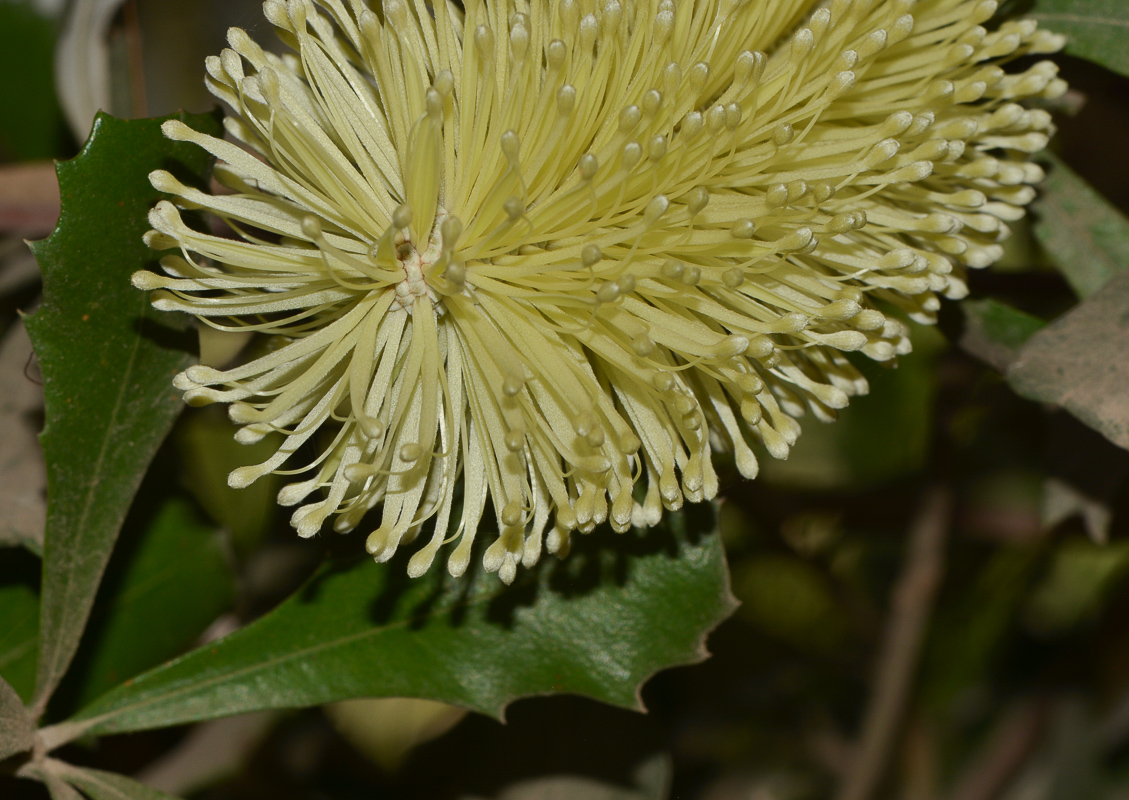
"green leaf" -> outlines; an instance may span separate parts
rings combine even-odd
[[[967,300],[959,304],[964,316],[964,327],[959,340],[960,347],[1002,372],[1013,362],[1019,350],[1028,339],[1046,325],[1046,321],[994,299]]]
[[[1066,53],[1088,59],[1123,74],[1129,75],[1129,50],[1124,46],[1129,31],[1129,5],[1122,0],[1037,0],[1034,11],[1028,16],[1054,32],[1065,34],[1068,38]]]
[[[81,155],[57,166],[63,209],[54,234],[34,247],[45,278],[43,307],[26,322],[43,374],[47,423],[41,439],[48,469],[48,513],[43,569],[40,654],[36,687],[37,708],[42,709],[73,657],[117,533],[147,465],[182,407],[171,386],[172,377],[191,362],[181,345],[181,331],[169,327],[170,314],[157,321],[145,294],[131,287],[129,276],[154,258],[140,238],[148,228],[146,213],[160,196],[148,183],[148,172],[165,166],[198,186],[205,181],[210,162],[200,148],[164,139],[159,120],[122,121],[101,114]],[[220,125],[215,114],[183,118],[188,123],[218,134]]]
[[[192,410],[179,424],[174,435],[182,465],[184,482],[205,511],[218,523],[230,532],[234,548],[239,555],[245,556],[252,552],[269,530],[279,508],[276,500],[282,479],[273,473],[264,476],[246,488],[235,489],[228,485],[227,478],[231,471],[244,465],[264,461],[276,452],[280,444],[280,436],[272,433],[256,443],[241,444],[233,439],[231,422],[221,408],[213,406]]]
[[[1115,275],[1129,268],[1129,221],[1082,178],[1058,158],[1047,153],[1046,157],[1051,166],[1037,207],[1034,233],[1072,287],[1083,298],[1088,297]]]
[[[787,460],[761,459],[761,480],[791,488],[822,490],[872,487],[919,469],[925,461],[930,440],[933,416],[932,407],[936,384],[935,355],[942,347],[940,336],[932,329],[918,326],[913,333],[915,351],[892,364],[879,364],[864,358],[851,361],[869,381],[869,395],[852,398],[849,407],[838,412],[839,418],[834,424],[826,425],[813,419],[804,424],[802,433]]]
[[[184,652],[231,603],[234,596],[234,576],[217,532],[201,523],[192,508],[183,500],[166,501],[152,521],[101,618],[96,605],[90,633],[98,632],[91,657],[79,660],[86,669],[78,703],[83,706],[123,681]]]
[[[834,653],[848,638],[850,621],[835,594],[833,585],[826,575],[811,563],[787,553],[761,553],[746,559],[734,573],[734,592],[742,604],[739,614],[766,634],[786,642],[803,651],[826,655]]]
[[[263,709],[299,707],[358,697],[420,697],[450,703],[500,717],[511,700],[537,694],[578,693],[621,706],[640,708],[639,684],[660,669],[705,658],[704,635],[734,610],[723,553],[710,506],[693,506],[655,529],[615,535],[603,528],[588,537],[575,537],[574,551],[564,562],[546,558],[507,588],[493,575],[481,573],[455,580],[438,568],[413,581],[405,577],[402,563],[377,565],[368,560],[328,563],[303,588],[268,615],[235,634],[145,674],[105,696],[69,722],[43,732],[52,745],[86,732],[97,734],[153,728]]]
[[[87,768],[77,768],[69,766],[59,768],[60,775],[70,784],[80,789],[92,800],[176,800],[172,796],[149,787],[123,775]]]
[[[57,102],[53,79],[54,23],[37,14],[31,4],[16,2],[0,3],[0,74],[10,77],[0,82],[0,160],[14,160],[45,159],[60,155],[68,145],[68,138],[62,114]]]
[[[35,726],[27,712],[20,697],[8,683],[0,678],[0,761],[18,753],[30,750],[34,742]]]
[[[1084,539],[1071,539],[1062,543],[1056,550],[1047,575],[1031,596],[1025,614],[1028,626],[1041,635],[1060,634],[1099,611],[1103,602],[1129,571],[1129,541],[1121,541],[1105,545],[1098,545]]]
[[[34,687],[39,623],[39,603],[38,596],[33,588],[21,582],[0,586],[0,619],[5,620],[0,630],[0,675],[26,701],[30,701]]]
[[[977,569],[975,579],[939,607],[930,627],[920,681],[923,701],[938,719],[953,715],[961,694],[986,683],[994,660],[1003,648],[1007,637],[1012,634],[1015,617],[1045,550],[1040,543],[1026,546],[999,547],[988,561]],[[963,567],[963,571],[970,572],[972,567]]]
[[[1123,272],[1108,282],[1102,289],[1036,334],[1023,347],[1007,373],[1008,382],[1017,393],[1030,399],[1059,405],[1119,446],[1129,449],[1129,360],[1124,356],[1129,350],[1129,272]]]

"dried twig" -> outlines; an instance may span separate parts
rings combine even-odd
[[[123,21],[128,57],[129,69],[130,103],[133,117],[149,117],[145,76],[142,33],[137,0],[128,0],[123,7]]]
[[[893,606],[881,646],[872,696],[864,716],[857,759],[845,779],[838,794],[838,800],[864,800],[871,797],[885,771],[896,733],[903,717],[920,651],[943,570],[944,545],[950,522],[952,499],[947,489],[937,487],[928,492],[911,527],[907,559],[893,592]]]
[[[980,755],[957,781],[950,800],[991,800],[998,797],[1000,793],[1027,762],[1042,737],[1050,705],[1045,698],[1025,700],[1011,709],[991,734]]]

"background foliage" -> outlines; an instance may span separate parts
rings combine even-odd
[[[154,194],[145,177],[158,166],[204,187],[210,165],[195,152],[162,139],[155,116],[190,108],[189,125],[216,130],[199,68],[231,23],[266,32],[256,2],[132,0],[0,0],[0,63],[8,67],[0,91],[0,498],[6,511],[0,530],[0,796],[19,798],[361,798],[660,798],[1052,800],[1129,798],[1129,220],[1129,168],[1122,154],[1129,115],[1129,8],[1120,0],[1037,0],[1004,6],[1071,36],[1060,65],[1074,89],[1055,111],[1061,130],[1032,219],[1017,227],[1004,263],[971,277],[972,298],[947,309],[939,328],[915,331],[915,352],[893,369],[860,362],[873,388],[829,427],[810,422],[788,462],[768,462],[756,483],[727,476],[721,506],[691,508],[651,534],[598,532],[579,541],[567,562],[546,561],[506,590],[490,575],[453,582],[440,570],[409,583],[400,565],[357,560],[354,536],[299,542],[276,512],[271,482],[235,494],[223,477],[248,457],[214,408],[183,412],[168,378],[194,357],[217,358],[243,343],[197,336],[180,320],[154,317],[127,277],[155,257],[139,241]],[[47,158],[58,158],[62,214],[55,227],[54,172]],[[100,106],[116,115],[68,132]],[[20,241],[51,234],[34,248],[38,269]],[[28,758],[36,740],[52,757]]]

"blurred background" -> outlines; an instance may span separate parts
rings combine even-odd
[[[876,796],[917,800],[1060,800],[1129,798],[1129,455],[1064,412],[1018,398],[970,339],[962,310],[950,303],[937,329],[915,329],[916,350],[891,369],[858,360],[873,389],[828,426],[811,420],[788,462],[767,462],[755,483],[726,477],[720,516],[740,610],[711,636],[708,662],[659,674],[643,690],[646,716],[567,696],[522,700],[510,707],[507,724],[421,701],[362,701],[285,714],[271,713],[67,746],[68,761],[131,774],[167,791],[199,800],[403,798],[676,798],[786,800],[829,797],[862,751],[855,743],[882,703],[897,703],[902,732],[883,756],[886,776]],[[38,302],[38,269],[22,241],[50,234],[59,207],[52,160],[74,156],[99,108],[126,118],[211,109],[203,83],[203,59],[222,50],[227,26],[241,26],[266,45],[272,39],[257,0],[0,0],[0,488],[0,542],[33,546],[43,527],[43,467],[35,436],[43,421],[36,366],[18,317]],[[269,480],[237,494],[225,487],[226,472],[247,460],[221,411],[195,408],[184,413],[147,480],[172,486],[216,544],[233,589],[207,614],[205,640],[235,629],[271,607],[313,569],[322,552],[296,539],[275,507]],[[1057,153],[1120,210],[1128,211],[1129,81],[1082,60],[1058,58],[1072,91],[1058,110]],[[1048,320],[1078,301],[1021,222],[1002,265],[971,276],[973,298],[996,298]],[[133,559],[144,557],[143,525],[127,525],[95,611],[94,624],[111,619]],[[86,645],[59,703],[75,707],[113,683],[114,676],[99,675],[97,648]],[[39,561],[28,552],[8,550],[0,561],[0,591],[34,591]],[[20,634],[0,620],[0,668],[21,669]],[[0,782],[3,797],[45,797],[42,786]],[[916,666],[896,661],[906,641],[921,643]]]

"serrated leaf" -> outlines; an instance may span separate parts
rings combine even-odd
[[[43,374],[47,425],[41,438],[48,469],[48,507],[42,590],[40,654],[36,689],[37,707],[42,708],[73,657],[113,544],[140,479],[181,406],[170,384],[173,375],[191,363],[174,326],[178,317],[151,313],[146,295],[130,286],[130,275],[154,259],[141,238],[148,226],[146,213],[160,195],[148,184],[148,172],[157,167],[171,168],[190,182],[203,184],[210,162],[198,148],[164,139],[159,120],[122,121],[101,114],[81,155],[57,166],[63,209],[54,234],[34,247],[44,275],[44,305],[27,323]],[[217,134],[220,127],[216,115],[181,116],[187,123]]]
[[[1008,382],[1017,393],[1030,399],[1059,405],[1119,446],[1129,449],[1129,359],[1124,358],[1129,349],[1129,272],[1123,272],[1108,282],[1102,289],[1032,337],[1023,347],[1007,373]]]
[[[1115,275],[1129,268],[1129,220],[1099,194],[1092,186],[1058,158],[1046,153],[1045,158],[1051,165],[1036,211],[1034,226],[1035,235],[1080,297],[1088,297]]]
[[[5,620],[0,632],[0,674],[25,701],[30,701],[34,685],[38,634],[39,606],[38,596],[33,588],[23,583],[14,583],[0,586],[0,619]]]
[[[93,627],[98,629],[98,639],[80,660],[85,669],[78,704],[83,706],[118,684],[185,651],[230,604],[234,596],[234,577],[216,530],[202,524],[187,502],[175,499],[164,504],[149,525],[113,596],[107,599],[102,621],[96,605]]]
[[[22,700],[12,687],[5,681],[0,678],[0,761],[18,753],[29,751],[33,747],[35,727],[25,708]]]
[[[1003,373],[1012,362],[1021,347],[1029,338],[1046,325],[1045,321],[997,300],[985,299],[981,300],[966,300],[959,305],[964,316],[964,327],[959,340],[960,347]]]
[[[52,745],[86,732],[100,734],[165,726],[262,709],[308,706],[357,697],[418,697],[450,703],[500,717],[507,703],[522,696],[574,692],[616,705],[639,708],[639,685],[657,670],[705,658],[704,635],[734,610],[722,548],[707,506],[694,506],[655,529],[614,535],[603,529],[589,537],[576,537],[573,553],[563,563],[547,557],[507,589],[494,575],[476,573],[456,580],[437,568],[415,581],[404,576],[402,564],[377,565],[368,560],[328,563],[301,589],[271,613],[233,635],[143,675],[108,694],[69,722],[43,733]]]
[[[1054,32],[1065,34],[1068,38],[1066,53],[1088,59],[1125,75],[1129,75],[1129,50],[1124,46],[1129,31],[1129,5],[1122,0],[1037,0],[1033,11],[1028,16]]]

